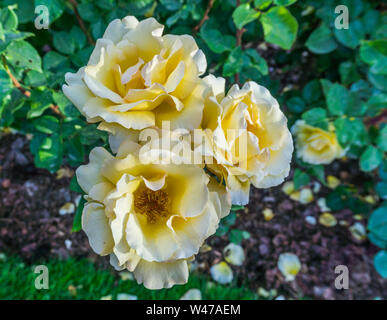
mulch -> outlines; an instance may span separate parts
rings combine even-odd
[[[376,297],[387,298],[387,280],[383,280],[375,271],[372,260],[378,249],[367,240],[361,241],[354,239],[346,226],[325,227],[319,224],[311,225],[305,222],[305,217],[311,215],[317,218],[320,210],[314,202],[305,206],[288,198],[279,187],[264,190],[252,189],[249,206],[239,212],[234,228],[248,231],[252,236],[241,243],[247,257],[242,267],[232,267],[238,283],[247,285],[256,291],[260,287],[268,290],[273,289],[287,298],[335,299],[372,299]],[[73,214],[59,215],[59,208],[66,202],[76,202],[78,195],[69,190],[70,178],[57,179],[56,175],[44,170],[35,168],[32,157],[28,149],[28,141],[24,136],[11,134],[0,137],[0,252],[19,255],[28,262],[51,258],[86,257],[96,261],[100,267],[108,267],[107,258],[97,258],[91,251],[84,232],[71,233]],[[223,259],[222,250],[228,243],[227,236],[209,238],[207,243],[213,250],[197,255],[198,269],[208,275],[210,266]],[[291,252],[296,254],[302,262],[302,268],[295,281],[286,282],[276,266],[280,253]],[[339,175],[342,170],[349,171],[346,177],[359,186],[363,178],[354,163],[350,162],[342,166],[335,164],[328,169]],[[337,265],[346,265],[349,270],[349,290],[335,290],[334,281],[337,275],[333,271]],[[335,213],[336,219],[348,221],[350,226],[355,220],[350,210],[346,209]],[[265,221],[262,214],[263,208],[270,208],[276,213],[272,221]],[[318,196],[323,196],[326,191],[323,187]],[[366,224],[365,218],[361,223]]]

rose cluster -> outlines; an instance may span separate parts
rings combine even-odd
[[[67,73],[63,91],[90,123],[99,123],[98,129],[108,131],[111,153],[99,146],[91,151],[88,164],[79,167],[76,172],[78,182],[85,193],[86,202],[82,215],[82,228],[87,235],[92,248],[98,255],[110,255],[110,263],[118,270],[126,269],[132,272],[137,281],[150,289],[166,288],[188,281],[188,262],[193,259],[206,239],[215,232],[221,219],[229,213],[232,204],[248,204],[250,185],[264,189],[280,184],[289,173],[293,147],[292,137],[287,127],[287,120],[276,101],[265,88],[253,82],[248,82],[241,88],[234,84],[226,94],[225,79],[210,75],[202,77],[206,70],[206,58],[190,35],[163,35],[163,26],[152,17],[139,22],[134,16],[110,22],[102,38],[98,40],[87,65],[74,74]],[[152,139],[144,139],[144,135],[152,138],[152,131],[158,135]]]

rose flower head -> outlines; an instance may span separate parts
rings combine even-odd
[[[155,125],[159,126],[162,120],[170,120],[172,128],[179,127],[190,129],[198,127],[202,118],[204,85],[199,77],[206,69],[206,60],[203,52],[199,50],[194,39],[188,35],[162,35],[164,27],[153,18],[149,18],[139,22],[134,16],[128,16],[121,20],[117,19],[109,24],[102,38],[98,39],[87,65],[79,69],[77,73],[67,73],[65,79],[67,84],[63,86],[63,92],[87,119],[90,123],[101,122],[117,124],[128,129],[141,129]]]
[[[211,88],[210,93],[206,100],[202,124],[203,139],[195,143],[196,149],[204,155],[207,168],[221,180],[225,182],[227,189],[231,194],[233,204],[248,204],[250,184],[258,188],[267,188],[280,184],[289,173],[293,149],[292,137],[287,127],[287,119],[280,109],[277,101],[272,97],[267,89],[253,82],[248,82],[241,88],[237,85],[233,85],[227,94],[224,93],[225,80],[210,75],[203,79]]]
[[[205,239],[216,231],[220,219],[228,214],[231,206],[230,198],[223,186],[214,179],[209,177],[200,166],[188,165],[142,163],[138,155],[140,146],[129,140],[121,143],[115,157],[101,147],[94,148],[90,154],[90,162],[78,168],[76,172],[78,182],[85,193],[86,202],[82,215],[82,228],[88,237],[91,248],[99,255],[110,255],[110,262],[118,270],[128,269],[139,283],[143,283],[146,288],[153,289],[168,288],[188,281],[188,261],[196,255]]]
[[[330,164],[334,159],[342,157],[345,155],[345,151],[341,147],[334,132],[327,131],[320,128],[307,125],[304,120],[297,120],[292,129],[292,133],[295,134],[297,154],[304,162],[317,165],[320,164]]]

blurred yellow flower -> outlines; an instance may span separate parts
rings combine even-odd
[[[87,65],[79,69],[77,73],[67,73],[65,77],[66,83],[63,87],[63,92],[87,119],[90,123],[101,122],[114,123],[129,129],[141,129],[155,125],[159,127],[164,119],[170,121],[172,128],[182,128],[191,129],[199,127],[202,117],[204,93],[205,87],[199,77],[206,69],[206,60],[203,52],[199,50],[194,39],[188,35],[162,35],[164,27],[153,18],[138,21],[134,16],[127,16],[121,20],[117,19],[109,24],[102,38],[98,39]]]
[[[287,127],[287,119],[280,109],[277,101],[273,98],[268,90],[252,81],[248,82],[241,88],[237,85],[232,86],[226,96],[224,91],[225,79],[210,75],[203,79],[211,89],[205,103],[202,125],[204,140],[207,142],[204,149],[201,141],[195,145],[205,157],[208,169],[226,183],[227,190],[231,193],[232,203],[242,205],[248,203],[250,184],[258,188],[267,188],[280,184],[289,173],[293,147],[292,137]]]
[[[299,272],[301,268],[301,264],[299,259],[298,256],[292,253],[284,253],[279,256],[278,263],[278,267],[281,272],[285,277],[286,282],[287,281],[292,281],[296,278],[295,277]]]
[[[115,158],[103,148],[97,147],[91,151],[89,164],[81,166],[75,171],[79,184],[86,194],[85,198],[87,202],[82,213],[82,227],[88,237],[90,245],[98,255],[110,255],[110,262],[118,270],[126,269],[131,272],[138,283],[143,283],[146,288],[153,289],[168,288],[188,281],[188,261],[196,254],[206,238],[215,232],[220,219],[229,213],[231,205],[229,197],[224,187],[208,176],[201,167],[192,165],[156,164],[143,164],[138,157],[138,146],[129,140],[128,143],[122,143]]]
[[[292,128],[292,132],[295,136],[296,144],[297,154],[304,162],[312,164],[329,164],[335,159],[344,156],[345,152],[339,144],[335,133],[333,132],[326,131],[320,128],[311,126],[307,124],[302,120],[297,120]]]

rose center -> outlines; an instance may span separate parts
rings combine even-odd
[[[153,191],[147,188],[146,188],[135,194],[134,200],[134,208],[137,213],[146,215],[148,223],[153,224],[157,222],[161,218],[168,217],[169,213],[169,200],[167,191],[161,190]]]

